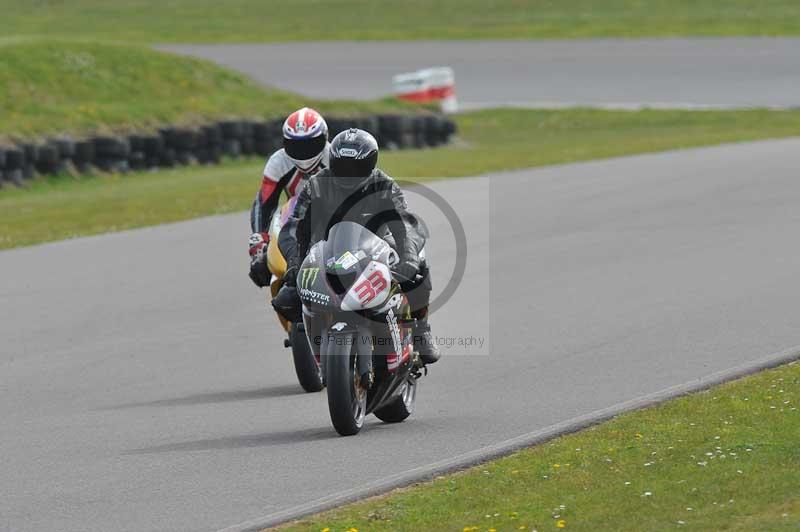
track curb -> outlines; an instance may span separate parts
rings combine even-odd
[[[608,420],[620,414],[656,405],[668,400],[707,389],[714,386],[795,361],[800,360],[800,345],[733,368],[717,372],[683,384],[677,385],[580,416],[488,446],[447,459],[399,473],[357,488],[350,489],[303,504],[227,527],[217,532],[255,532],[362,499],[381,494],[444,474],[468,468],[486,461],[502,457],[521,449],[545,442],[554,438],[581,430]]]

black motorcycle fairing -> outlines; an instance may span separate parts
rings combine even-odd
[[[385,298],[374,306],[357,310],[342,310],[342,303],[352,279],[358,279],[366,271],[365,282],[377,267],[388,273],[389,264],[396,254],[388,243],[364,227],[352,222],[341,222],[331,228],[327,239],[312,246],[299,271],[297,284],[303,303],[303,317],[312,350],[319,354],[322,373],[327,379],[329,407],[334,425],[341,434],[353,434],[361,428],[349,425],[348,410],[341,405],[349,401],[346,389],[366,391],[362,410],[360,403],[350,403],[359,412],[372,413],[378,409],[396,403],[400,388],[408,382],[415,381],[417,374],[416,358],[411,347],[411,324],[408,320],[410,309],[407,298],[394,280],[383,294]],[[346,366],[341,357],[348,357]],[[345,374],[348,370],[352,375],[348,378]],[[337,281],[343,285],[334,286]]]
[[[345,295],[355,281],[369,264],[373,260],[390,264],[397,259],[397,254],[387,242],[368,229],[354,222],[340,222],[331,228],[326,240],[318,242],[311,247],[298,272],[297,281],[298,290],[303,304],[314,308],[332,310],[341,308],[341,304]]]
[[[302,263],[298,273],[296,283],[300,299],[305,307],[322,311],[334,311],[341,307],[341,298],[331,288],[326,278],[324,266],[323,253],[324,242],[319,242],[312,247]]]

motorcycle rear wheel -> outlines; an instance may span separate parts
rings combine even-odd
[[[316,359],[310,346],[302,323],[292,323],[289,334],[295,369],[298,380],[302,388],[307,392],[317,392],[323,389],[324,385],[320,366]]]
[[[366,386],[362,386],[360,376],[357,370],[355,342],[344,341],[340,340],[331,345],[325,361],[326,380],[329,411],[332,423],[336,431],[343,436],[355,435],[360,431],[363,425],[366,412],[367,390]]]
[[[395,423],[402,422],[412,414],[414,410],[417,388],[417,383],[414,377],[409,376],[408,380],[402,385],[398,394],[394,399],[386,405],[374,411],[375,416],[387,423]]]

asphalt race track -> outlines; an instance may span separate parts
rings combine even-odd
[[[471,334],[488,342],[484,348],[452,349],[421,383],[416,413],[404,424],[388,426],[372,418],[359,436],[341,439],[331,428],[324,394],[301,393],[277,324],[247,277],[247,218],[244,213],[0,252],[0,530],[120,531],[216,530],[261,517],[468,452],[751,361],[798,345],[800,201],[800,140],[792,139],[662,153],[435,183],[433,187],[457,212],[468,236],[466,275],[454,298],[434,314],[434,332],[443,338]],[[450,227],[422,196],[413,191],[409,201],[425,216],[434,234],[429,249],[441,291],[456,253]]]
[[[430,66],[449,65],[455,69],[458,96],[464,108],[510,105],[548,107],[580,104],[616,108],[640,107],[721,108],[758,106],[789,107],[800,105],[800,38],[677,38],[670,39],[503,41],[334,42],[230,45],[170,45],[163,49],[204,57],[244,72],[264,83],[317,98],[377,98],[391,93],[391,75]]]

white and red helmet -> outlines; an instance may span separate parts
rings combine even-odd
[[[290,114],[285,121],[283,126],[284,148],[287,155],[298,169],[306,173],[316,169],[323,157],[328,137],[328,128],[326,122],[318,112],[308,107],[304,107]]]

